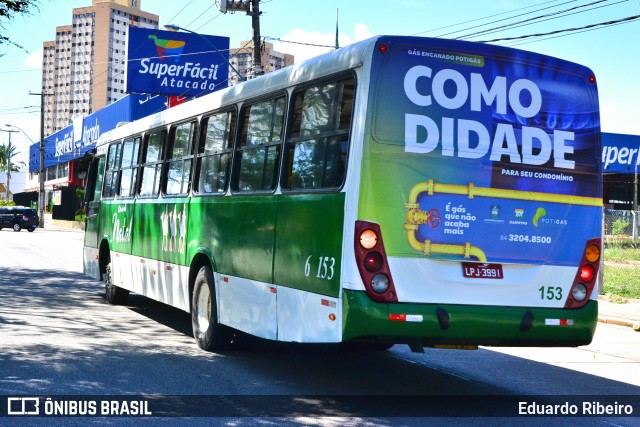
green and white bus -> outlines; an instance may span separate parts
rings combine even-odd
[[[404,342],[415,352],[427,347],[472,348],[479,346],[575,346],[590,343],[597,322],[597,287],[601,257],[602,201],[599,111],[595,76],[585,67],[543,55],[491,45],[418,37],[379,36],[216,92],[110,131],[98,140],[88,179],[84,272],[104,282],[109,303],[124,303],[131,291],[192,313],[193,333],[201,349],[228,349],[239,333],[284,342],[365,344],[378,349]]]

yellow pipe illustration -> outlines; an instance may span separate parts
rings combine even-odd
[[[425,254],[425,256],[430,256],[432,253],[463,256],[466,260],[473,256],[480,262],[488,262],[485,253],[479,248],[473,246],[468,242],[464,245],[441,244],[433,243],[429,240],[427,240],[423,243],[417,240],[415,236],[415,232],[417,229],[417,225],[411,224],[405,224],[405,228],[407,232],[407,237],[409,244],[412,248]]]
[[[425,191],[430,197],[435,193],[441,193],[461,195],[466,195],[470,199],[476,197],[488,197],[518,200],[569,204],[601,207],[602,199],[589,197],[549,193],[533,192],[485,187],[477,187],[472,183],[463,185],[436,183],[433,179],[424,182],[418,183],[411,188],[408,200],[405,204],[407,222],[404,227],[407,232],[407,239],[411,248],[424,253],[426,257],[433,253],[456,255],[461,255],[467,258],[474,256],[481,262],[486,262],[486,255],[480,248],[473,246],[468,242],[464,245],[438,244],[427,240],[423,243],[417,240],[415,234],[419,225],[427,223],[429,217],[429,213],[421,210],[416,198]]]
[[[409,194],[409,201],[405,203],[405,207],[410,208],[417,208],[417,198],[422,192],[426,192],[429,196],[435,193],[442,193],[462,195],[467,195],[471,200],[475,197],[489,197],[519,200],[569,204],[602,207],[602,199],[589,197],[560,194],[522,191],[505,189],[499,189],[488,187],[477,187],[472,183],[465,185],[435,183],[431,178],[431,180],[414,185]]]

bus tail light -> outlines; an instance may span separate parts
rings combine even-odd
[[[594,276],[594,269],[591,265],[587,264],[586,265],[582,265],[580,268],[580,278],[582,281],[589,282],[593,280]]]
[[[366,291],[369,297],[375,301],[382,302],[397,302],[397,296],[390,271],[383,243],[379,225],[375,223],[363,221],[356,221],[354,245],[356,259],[359,272],[365,286]]]
[[[565,308],[579,308],[585,305],[593,291],[594,287],[596,283],[600,266],[601,250],[601,239],[591,239],[587,243],[575,277],[570,293],[565,303]]]

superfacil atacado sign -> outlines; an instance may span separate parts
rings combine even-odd
[[[129,27],[128,41],[127,93],[143,93],[192,97],[200,96],[228,86],[229,37],[224,37]]]

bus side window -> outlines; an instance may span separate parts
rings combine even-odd
[[[117,177],[118,179],[122,150],[122,143],[119,141],[111,144],[108,151],[106,168],[102,192],[102,198],[111,198],[115,196],[118,183],[117,182]]]
[[[139,196],[157,196],[159,191],[160,176],[162,165],[162,159],[161,154],[166,131],[161,130],[146,135],[145,138],[144,150],[142,154],[142,167],[141,172],[142,174]]]
[[[165,188],[165,194],[172,195],[185,194],[189,192],[194,141],[196,137],[197,123],[196,121],[185,123],[171,127],[168,147],[167,162],[167,170]]]
[[[233,143],[235,138],[236,116],[236,111],[230,111],[209,116],[203,119],[202,124],[201,140],[198,152],[198,168],[199,174],[197,192],[204,194],[221,194],[225,193],[229,182],[231,162],[233,151]]]
[[[88,168],[86,189],[85,196],[85,206],[87,217],[89,217],[97,214],[99,207],[101,195],[104,172],[105,161],[105,157],[103,156],[97,158],[93,158]]]
[[[304,89],[294,94],[291,131],[286,147],[287,160],[283,183],[283,188],[293,190],[339,188],[343,184],[346,170],[349,136],[353,106],[355,83],[354,78],[347,78],[336,82],[332,82]]]
[[[240,119],[242,124],[242,129],[235,153],[232,189],[239,192],[273,191],[277,184],[278,169],[283,135],[285,96],[254,104],[243,108]]]
[[[118,194],[122,197],[133,197],[135,194],[135,187],[137,172],[140,141],[140,137],[127,139],[123,142],[120,181],[120,188]]]

